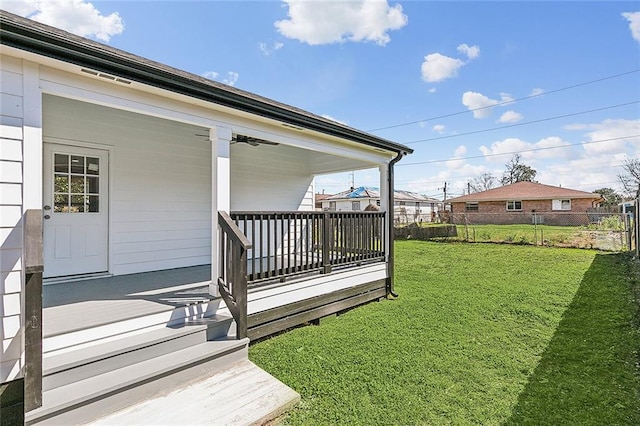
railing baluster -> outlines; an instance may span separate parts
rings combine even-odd
[[[244,255],[252,258],[247,260],[248,283],[266,282],[275,278],[285,279],[288,275],[317,271],[328,274],[335,267],[342,267],[350,265],[385,260],[385,242],[384,225],[386,217],[384,212],[233,212],[232,216],[239,227],[244,230],[244,235],[248,235],[252,246]],[[229,251],[222,250],[220,255],[225,257],[225,262],[234,255]],[[239,262],[239,257],[231,259],[232,264]],[[229,276],[226,281],[233,285],[233,279]]]
[[[267,271],[267,278],[271,277],[271,222],[270,215],[266,215],[267,232],[266,233],[267,264],[266,263]]]

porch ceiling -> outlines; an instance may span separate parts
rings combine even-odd
[[[377,167],[377,163],[360,160],[312,150],[309,150],[280,143],[276,145],[268,144],[257,144],[256,146],[245,143],[237,143],[231,145],[231,161],[234,162],[234,157],[240,157],[244,159],[251,158],[255,158],[256,163],[264,162],[264,160],[275,155],[281,157],[296,161],[297,164],[304,164],[306,170],[311,174],[315,175],[333,173]]]

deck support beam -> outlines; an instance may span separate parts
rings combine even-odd
[[[224,211],[228,213],[230,210],[230,142],[232,138],[232,133],[231,129],[223,127],[212,127],[209,131],[209,139],[211,143],[211,169],[212,167],[211,179],[211,281],[209,285],[209,294],[215,297],[219,297],[220,295],[217,283],[219,275],[219,260],[220,238],[218,228],[218,211]]]

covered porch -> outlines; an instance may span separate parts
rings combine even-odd
[[[236,324],[247,328],[238,330],[237,337],[259,338],[385,296],[387,270],[385,260],[384,213],[357,212],[351,213],[317,212],[234,212],[230,215],[220,212],[220,257],[218,282],[223,298],[211,295],[210,288],[212,269],[210,264],[105,277],[72,278],[43,286],[43,350],[45,354],[76,345],[88,345],[93,341],[158,325],[171,327],[185,320],[210,317],[219,314],[233,316]],[[237,298],[240,292],[247,295],[241,311]],[[237,246],[240,239],[245,246]]]

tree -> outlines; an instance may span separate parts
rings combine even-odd
[[[468,185],[469,193],[473,193],[485,191],[494,188],[496,185],[497,179],[492,173],[488,172],[483,172],[480,176],[476,177],[470,181]]]
[[[521,156],[517,154],[512,157],[512,159],[505,165],[506,169],[502,176],[500,182],[503,186],[506,185],[522,181],[536,182],[534,181],[537,171],[531,167],[522,163],[521,162]]]
[[[622,196],[616,192],[611,188],[603,187],[592,192],[597,193],[605,200],[602,204],[604,206],[616,206],[623,201]]]
[[[625,173],[617,176],[627,196],[633,198],[640,198],[640,159],[636,158],[627,158],[624,165],[622,166]]]

